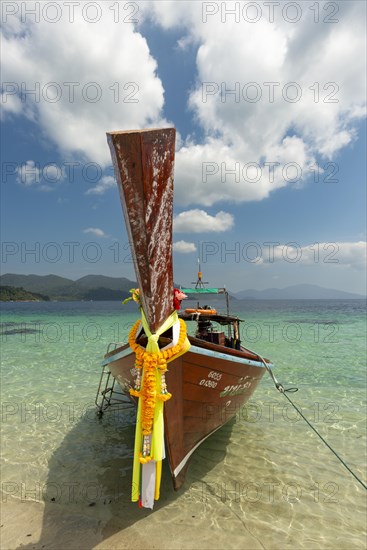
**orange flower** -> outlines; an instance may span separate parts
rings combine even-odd
[[[134,325],[129,333],[128,342],[131,348],[135,352],[136,358],[135,367],[138,369],[143,369],[143,379],[141,388],[130,389],[130,394],[134,396],[142,399],[142,417],[141,424],[143,435],[147,436],[151,434],[153,430],[153,423],[156,400],[166,401],[171,398],[171,394],[167,392],[166,387],[165,380],[162,378],[161,393],[157,395],[157,373],[159,370],[163,378],[167,369],[167,360],[171,359],[181,351],[187,336],[186,327],[184,321],[180,319],[180,332],[177,344],[169,349],[153,353],[148,352],[135,341],[140,323],[139,319]],[[144,457],[141,455],[139,459],[141,463],[146,463],[151,457]]]

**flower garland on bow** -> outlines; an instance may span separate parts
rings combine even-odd
[[[140,319],[135,323],[131,330],[128,338],[128,342],[131,348],[135,353],[136,357],[135,366],[138,373],[135,382],[135,388],[130,388],[130,395],[137,397],[142,398],[142,430],[144,438],[143,448],[143,452],[139,454],[139,459],[142,464],[152,460],[151,449],[146,440],[146,437],[151,435],[153,428],[154,411],[157,399],[164,402],[173,397],[167,390],[165,378],[165,373],[167,370],[167,363],[171,360],[183,349],[187,336],[186,326],[183,320],[179,318],[180,326],[180,332],[178,341],[176,345],[170,348],[154,353],[149,352],[135,341],[140,325]],[[161,375],[161,391],[157,395],[156,384],[157,369]],[[144,379],[143,384],[141,374],[142,368],[144,372]]]
[[[153,509],[153,501],[159,499],[162,461],[165,455],[164,444],[164,423],[163,412],[164,402],[171,398],[171,394],[168,392],[165,377],[168,363],[187,351],[190,346],[184,321],[178,318],[177,310],[181,300],[185,295],[175,289],[174,293],[173,312],[159,328],[155,333],[151,333],[141,303],[139,289],[130,289],[131,297],[125,300],[124,303],[132,300],[139,304],[142,318],[135,323],[129,333],[128,342],[131,348],[135,353],[135,366],[137,373],[135,381],[135,387],[130,389],[130,394],[138,399],[138,405],[135,438],[132,489],[132,501],[139,501],[139,505]],[[176,327],[179,331],[177,343],[165,349],[160,349],[158,344],[159,336],[172,327]],[[142,347],[136,340],[141,324],[148,339],[146,348]]]

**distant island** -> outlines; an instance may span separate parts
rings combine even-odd
[[[0,301],[48,301],[51,299],[47,296],[42,294],[30,292],[21,287],[4,286],[0,286]]]
[[[129,290],[137,286],[136,281],[121,277],[111,277],[100,275],[88,275],[74,281],[70,279],[54,275],[41,276],[37,275],[3,274],[0,278],[1,289],[0,300],[5,301],[51,300],[56,301],[96,301],[123,300],[130,295]],[[272,288],[259,291],[254,289],[244,290],[236,293],[230,292],[232,298],[238,300],[281,300],[302,299],[306,300],[351,299],[365,299],[363,295],[331,289],[309,284],[299,284],[280,289]]]
[[[273,288],[261,290],[261,291],[253,289],[241,291],[233,294],[237,299],[244,300],[251,300],[255,299],[268,300],[315,299],[315,300],[332,299],[364,299],[366,296],[354,293],[327,288],[311,284],[299,284],[281,288]]]
[[[28,300],[18,290],[29,293],[29,300],[32,300],[31,295],[36,296],[38,300],[45,299],[56,301],[106,301],[123,300],[130,295],[129,290],[136,287],[137,283],[126,278],[116,278],[94,275],[88,275],[75,281],[55,275],[40,276],[34,275],[5,274],[0,277],[0,285],[8,289],[5,293],[1,293],[0,300],[6,300],[21,301]]]

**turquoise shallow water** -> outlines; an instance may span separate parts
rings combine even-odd
[[[100,361],[110,341],[124,341],[137,313],[132,307],[113,302],[79,303],[3,303],[1,320],[2,468],[3,503],[11,495],[24,504],[35,500],[46,502],[45,517],[50,502],[81,513],[104,508],[112,516],[129,515],[129,525],[148,515],[129,502],[135,412],[131,408],[106,414],[102,421],[96,419],[94,401],[100,374]],[[365,491],[325,447],[283,396],[276,391],[269,377],[264,378],[252,400],[238,412],[236,418],[206,441],[193,455],[184,489],[173,493],[167,467],[165,468],[161,500],[147,520],[151,526],[177,524],[186,520],[201,533],[202,541],[196,548],[365,548]],[[242,338],[246,346],[271,359],[275,366],[275,374],[285,387],[298,386],[299,392],[289,396],[359,477],[366,481],[366,445],[365,422],[366,400],[366,314],[364,301],[253,301],[232,303],[232,311],[243,318]],[[187,525],[167,548],[189,548]],[[142,547],[159,548],[153,537],[142,541]]]

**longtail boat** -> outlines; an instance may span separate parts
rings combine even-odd
[[[174,489],[179,489],[184,481],[190,457],[204,440],[236,415],[253,393],[270,363],[259,355],[243,347],[240,340],[239,318],[229,314],[228,293],[224,288],[207,288],[203,282],[200,266],[196,285],[192,288],[174,289],[172,258],[173,179],[175,145],[175,128],[109,132],[107,136],[115,171],[139,288],[132,291],[132,298],[140,308],[141,318],[133,326],[127,343],[108,350],[102,364],[127,397],[137,405],[137,413],[133,471],[132,500],[144,507],[152,508],[159,495],[162,461],[167,453]],[[190,295],[197,298],[205,294],[224,294],[227,299],[227,310],[224,314],[200,305],[180,311],[181,299]],[[187,335],[186,322],[196,323],[195,336]]]

